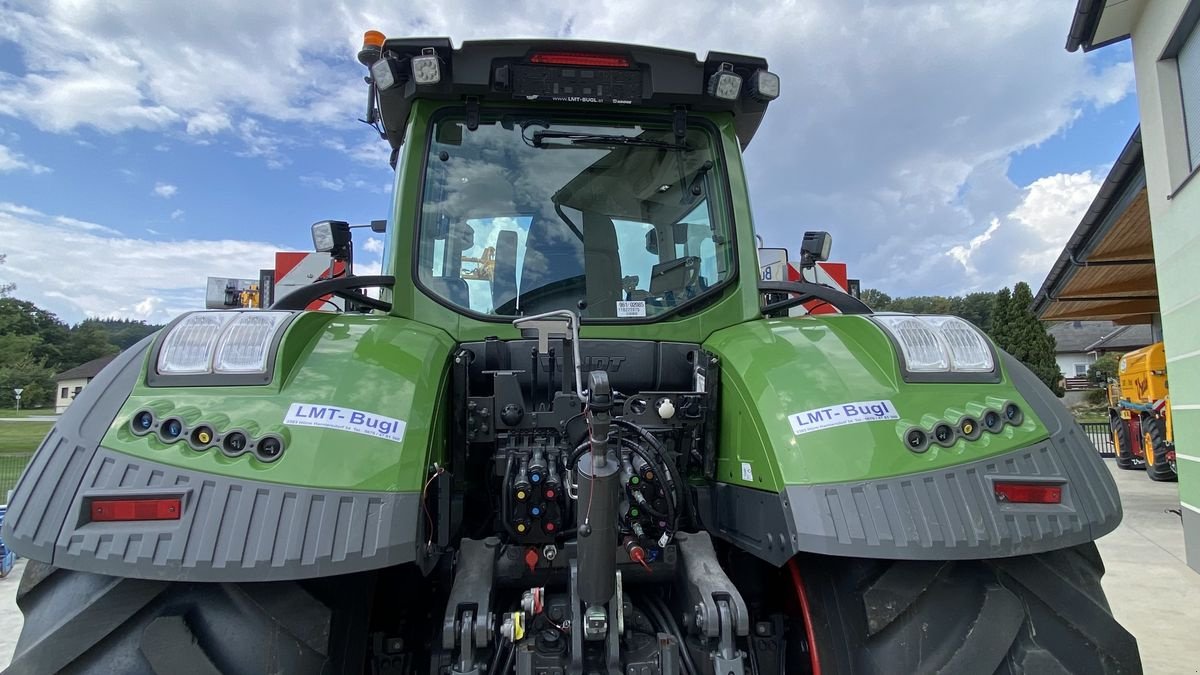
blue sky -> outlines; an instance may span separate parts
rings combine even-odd
[[[0,4],[0,253],[8,254],[0,279],[18,283],[17,296],[41,303],[72,323],[90,315],[117,315],[161,321],[202,303],[204,276],[254,276],[276,250],[309,248],[309,224],[327,217],[361,223],[388,215],[391,179],[386,144],[358,121],[365,96],[354,54],[363,29],[378,28],[391,35],[442,34],[455,39],[557,34],[654,44],[704,52],[710,49],[762,54],[783,79],[783,93],[746,155],[757,227],[771,245],[795,247],[804,229],[828,229],[835,235],[834,257],[849,262],[852,276],[894,295],[967,292],[1027,280],[1036,288],[1138,121],[1127,43],[1085,56],[1062,50],[1074,3],[978,2],[729,3],[700,1],[670,26],[654,20],[654,7],[632,1],[526,2],[519,8],[468,0],[396,8],[391,18],[366,3],[266,0],[250,4],[227,0],[206,3],[48,0]],[[358,254],[366,269],[378,264],[378,241]]]

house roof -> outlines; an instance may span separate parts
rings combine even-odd
[[[1034,299],[1032,309],[1044,321],[1089,320],[1110,320],[1125,324],[1149,324],[1151,315],[1160,312],[1142,147],[1139,127],[1133,133],[1084,216],[1057,259]]]
[[[95,359],[55,375],[55,382],[70,379],[81,379],[94,377],[118,355],[114,355],[106,356]]]
[[[1076,7],[1065,45],[1067,51],[1074,52],[1081,48],[1086,52],[1127,39],[1143,8],[1144,0],[1077,0]]]
[[[1087,347],[1085,351],[1128,351],[1142,348],[1154,342],[1150,325],[1145,324],[1135,325],[1119,326],[1109,334]]]
[[[1056,339],[1055,353],[1086,353],[1090,345],[1102,339],[1113,332],[1116,327],[1111,321],[1068,321],[1053,323],[1047,326],[1047,332]]]

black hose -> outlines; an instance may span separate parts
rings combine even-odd
[[[697,669],[680,630],[670,613],[665,607],[655,604],[655,598],[647,596],[644,608],[654,621],[660,625],[660,630],[669,634],[677,640],[679,648],[681,660],[688,675],[697,675]]]
[[[641,446],[628,437],[619,436],[613,439],[623,448],[627,449],[641,457],[658,475],[663,476],[668,487],[667,496],[668,513],[664,514],[657,513],[651,506],[648,510],[654,515],[665,516],[672,534],[678,529],[679,493],[684,492],[684,500],[686,505],[686,492],[681,490],[682,483],[677,479],[677,470],[662,446],[654,437],[637,426],[614,418],[613,422],[638,431],[640,436],[649,440],[657,447],[654,454],[649,453]],[[573,471],[579,460],[590,448],[590,441],[584,441],[569,454],[567,467]],[[667,468],[653,456],[657,455],[670,464]]]
[[[641,446],[622,436],[619,440],[621,446],[629,450],[640,457],[655,471],[660,475],[667,476],[667,473],[659,462]],[[667,500],[667,519],[671,533],[676,530],[678,513],[676,496],[672,484],[668,483]],[[663,480],[669,482],[669,476]]]
[[[511,491],[509,482],[511,477],[514,460],[514,454],[510,451],[507,458],[505,471],[502,485],[503,495],[502,499],[503,507],[501,517],[506,532],[514,539],[518,536],[514,530],[508,516],[511,514]]]
[[[643,427],[619,418],[611,421],[616,426],[632,430],[645,441],[662,457],[664,462],[671,471],[670,478],[677,483],[682,502],[683,512],[692,514],[689,490],[683,475],[679,471],[677,465],[667,452],[665,446],[652,434]]]

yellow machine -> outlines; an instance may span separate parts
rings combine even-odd
[[[1118,370],[1119,382],[1110,383],[1108,391],[1110,424],[1119,468],[1126,469],[1145,468],[1149,477],[1157,481],[1176,481],[1176,457],[1171,419],[1164,347],[1162,341],[1141,349],[1127,354],[1120,360]]]

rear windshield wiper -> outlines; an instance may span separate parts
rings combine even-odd
[[[621,135],[590,134],[586,133],[546,130],[537,130],[531,136],[531,140],[534,147],[546,147],[543,142],[550,139],[566,141],[578,145],[620,145],[656,148],[674,150],[690,151],[693,149],[686,145],[657,140]]]

